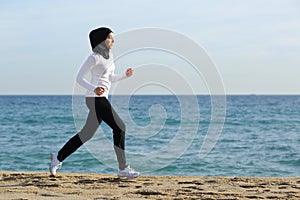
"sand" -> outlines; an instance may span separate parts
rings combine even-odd
[[[278,178],[229,177],[213,177],[209,176],[205,177],[191,176],[143,176],[133,179],[119,178],[115,175],[91,174],[65,173],[58,173],[56,177],[51,177],[48,173],[34,172],[0,172],[0,199],[13,199],[17,200],[34,199],[70,199],[74,200],[79,199],[90,199],[94,200],[107,199],[202,199],[206,200],[213,199],[222,199],[226,200],[237,199],[300,199],[300,177]]]

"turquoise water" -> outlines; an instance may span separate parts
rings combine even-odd
[[[117,106],[121,116],[127,125],[126,149],[130,154],[128,159],[131,165],[145,174],[157,175],[242,176],[300,176],[300,96],[280,96],[246,95],[244,96],[227,96],[225,124],[218,141],[211,152],[204,158],[199,159],[199,152],[210,123],[211,113],[211,102],[209,96],[197,96],[200,112],[200,120],[194,120],[194,115],[188,120],[181,119],[182,107],[176,96],[131,96],[128,109]],[[0,96],[0,170],[21,171],[48,171],[49,157],[50,152],[58,151],[66,141],[76,133],[76,126],[80,127],[84,120],[83,116],[78,122],[75,114],[75,124],[72,109],[72,96]],[[111,141],[111,131],[104,123],[94,138],[64,161],[61,171],[66,172],[97,173],[115,173],[115,169],[112,167],[115,161],[113,152],[107,146],[101,146],[101,137],[104,136]],[[195,130],[184,129],[196,133],[193,137],[187,148],[180,156],[172,157],[174,149],[166,149],[167,156],[150,164],[156,166],[156,170],[149,170],[149,163],[145,162],[147,153],[155,151],[160,152],[160,149],[167,145],[182,127],[194,127],[195,123],[199,127]],[[137,163],[132,156],[136,154],[146,155]],[[97,157],[98,154],[111,155],[107,160],[102,160]],[[122,102],[125,96],[114,96],[115,103]],[[131,119],[126,119],[126,112],[130,115]],[[91,147],[97,149],[91,154]],[[151,111],[151,106],[155,109]],[[85,116],[85,111],[81,114]],[[166,167],[164,163],[169,163]]]

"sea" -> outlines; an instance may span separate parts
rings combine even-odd
[[[126,125],[126,152],[128,164],[145,175],[182,175],[205,176],[238,176],[261,177],[291,177],[300,176],[300,95],[228,95],[223,97],[225,105],[218,107],[210,95],[187,96],[165,95],[144,95],[122,96],[115,95],[109,97],[113,106]],[[56,153],[74,135],[83,127],[88,110],[85,105],[85,100],[84,96],[60,95],[1,95],[0,100],[0,171],[20,171],[49,172],[50,153]],[[93,138],[64,160],[62,167],[59,172],[94,173],[114,174],[117,170],[117,163],[113,148],[113,133],[109,126],[103,122],[98,129]],[[226,112],[213,112],[221,108]]]

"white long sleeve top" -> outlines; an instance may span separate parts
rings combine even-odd
[[[100,97],[104,97],[108,98],[108,95],[111,84],[111,82],[115,82],[123,79],[127,77],[125,72],[120,74],[114,74],[115,67],[112,54],[110,53],[109,59],[107,59],[103,58],[103,56],[97,53],[92,53],[83,64],[80,69],[77,75],[76,81],[83,87],[87,89],[86,96],[89,97],[99,97],[99,96],[94,93],[95,88],[100,87],[104,87],[105,91]],[[85,76],[89,71],[91,74],[91,79],[89,82],[85,77]]]

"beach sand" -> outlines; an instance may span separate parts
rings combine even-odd
[[[49,173],[33,172],[0,172],[0,199],[13,199],[17,200],[34,199],[90,199],[94,200],[107,199],[202,199],[206,200],[213,199],[222,199],[226,200],[235,199],[300,199],[300,177],[278,178],[231,177],[215,177],[209,176],[205,177],[191,176],[143,176],[133,179],[119,178],[115,175],[91,174],[65,173],[58,173],[56,177],[49,176]]]

